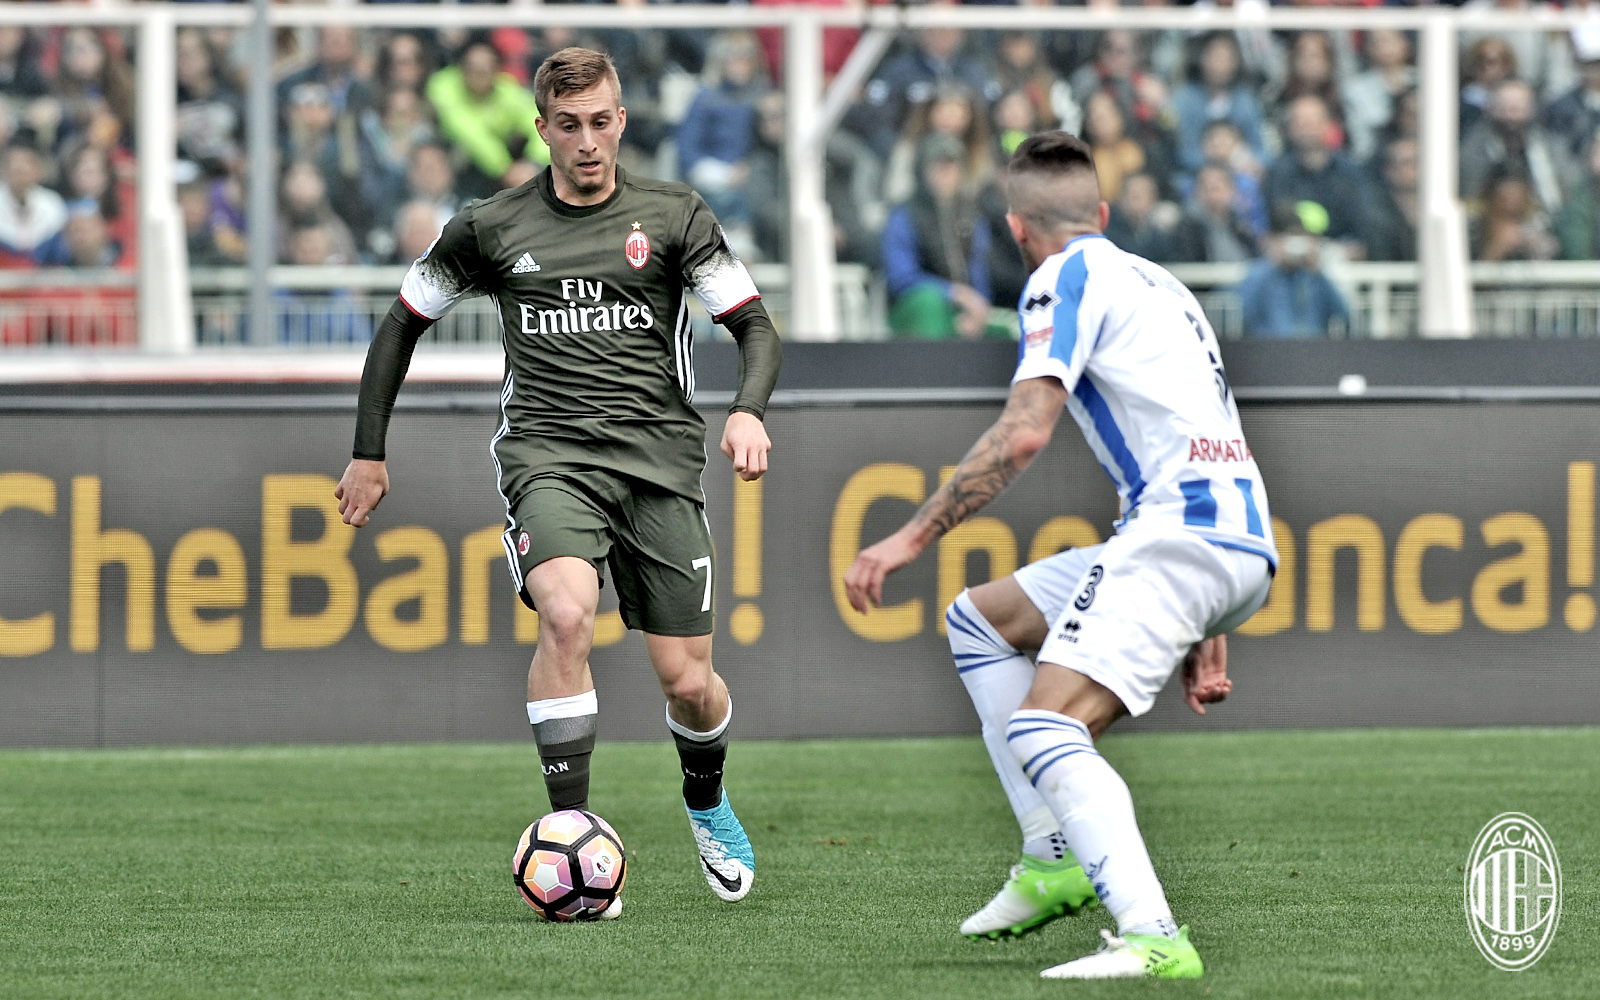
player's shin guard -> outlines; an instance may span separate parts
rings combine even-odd
[[[683,794],[686,805],[692,810],[707,810],[716,807],[722,801],[722,779],[728,745],[727,729],[731,719],[731,699],[728,712],[723,721],[710,731],[698,732],[673,719],[668,708],[666,720],[679,754],[683,778]]]
[[[1029,658],[1006,642],[974,605],[967,591],[963,591],[946,611],[947,635],[956,667],[981,720],[984,742],[1022,831],[1025,852],[1049,862],[1062,859],[1058,836],[1052,844],[1052,837],[1059,829],[1056,817],[1022,771],[1006,740],[1006,728],[1011,716],[1021,704],[1033,683],[1036,668]]]
[[[541,761],[546,788],[553,810],[588,809],[590,761],[596,738],[597,700],[594,690],[576,696],[527,702],[527,709]]]
[[[1079,721],[1054,712],[1021,709],[1011,716],[1006,736],[1016,760],[1055,814],[1068,841],[1104,906],[1118,921],[1119,933],[1176,934],[1177,929],[1137,826],[1131,796],[1124,781],[1097,751],[1087,727]]]

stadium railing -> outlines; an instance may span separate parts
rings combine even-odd
[[[1417,265],[1350,264],[1334,279],[1354,293],[1352,335],[1511,336],[1600,333],[1600,297],[1586,288],[1600,278],[1600,264],[1469,265],[1457,180],[1457,52],[1461,31],[1565,30],[1585,24],[1585,12],[1546,10],[1523,14],[1438,8],[1331,9],[972,7],[736,7],[683,4],[624,9],[587,5],[411,6],[275,5],[267,12],[270,26],[443,27],[545,26],[712,29],[774,27],[784,29],[791,264],[762,276],[772,289],[788,291],[787,335],[795,339],[830,340],[882,333],[873,317],[871,284],[833,259],[831,218],[822,190],[822,150],[827,136],[898,33],[921,28],[1179,31],[1398,28],[1419,34],[1423,210]],[[213,278],[187,269],[181,223],[173,193],[174,137],[174,32],[180,25],[248,27],[252,12],[243,5],[104,2],[91,6],[0,5],[0,23],[28,25],[104,25],[136,28],[140,239],[145,264],[134,279],[112,274],[97,284],[82,276],[63,280],[62,288],[117,291],[78,311],[106,320],[79,324],[81,332],[51,341],[71,345],[137,345],[151,352],[183,353],[203,344],[265,343],[275,338],[250,336],[246,317],[224,308],[229,285],[281,288],[280,299],[304,298],[319,286],[355,317],[370,313],[348,301],[355,293],[370,293],[379,273],[355,283],[348,274],[303,275],[295,286],[276,283],[285,271]],[[820,69],[823,27],[834,25],[863,28],[861,43],[825,92]],[[1217,311],[1224,334],[1237,331],[1237,307],[1227,290],[1238,269],[1184,270]],[[72,295],[52,304],[0,302],[0,323],[39,323],[40,310],[68,310]],[[481,328],[468,313],[456,343],[481,343]],[[29,290],[57,287],[55,277],[32,271],[21,279]],[[342,329],[355,339],[362,323],[353,318]],[[270,160],[271,149],[255,149],[256,162]]]

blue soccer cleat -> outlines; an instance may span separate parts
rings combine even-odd
[[[699,853],[704,875],[711,888],[722,900],[731,902],[741,900],[748,894],[754,875],[753,849],[743,827],[734,813],[724,790],[720,804],[708,810],[686,808]]]

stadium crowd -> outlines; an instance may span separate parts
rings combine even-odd
[[[994,318],[1016,301],[1027,275],[1006,227],[999,175],[1006,157],[1028,133],[1059,126],[1092,144],[1116,244],[1161,262],[1242,262],[1249,268],[1239,289],[1248,333],[1278,336],[1321,336],[1348,308],[1323,271],[1330,260],[1412,261],[1417,247],[1418,120],[1416,39],[1404,31],[990,32],[930,28],[898,40],[826,146],[826,183],[839,259],[869,265],[885,279],[895,334],[926,338],[1006,335]],[[783,261],[788,244],[781,31],[379,30],[280,29],[274,50],[278,109],[278,258],[292,264],[410,263],[463,203],[528,179],[549,160],[535,129],[530,75],[546,54],[571,43],[603,48],[615,55],[630,116],[621,160],[627,170],[690,182],[714,208],[739,252],[754,260]],[[0,27],[0,268],[136,266],[131,36],[113,29]],[[1461,58],[1461,194],[1469,209],[1471,254],[1484,261],[1600,258],[1600,26],[1571,31],[1463,35]],[[245,33],[188,27],[177,32],[178,192],[193,267],[239,264],[246,257]],[[824,71],[836,73],[856,40],[853,29],[827,29]],[[1537,6],[1521,0],[1469,0],[1517,11]]]

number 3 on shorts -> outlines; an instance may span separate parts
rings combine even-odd
[[[706,578],[704,596],[701,612],[707,612],[711,610],[712,594],[711,558],[707,556],[692,560],[692,569],[697,571],[702,569],[706,570]]]

